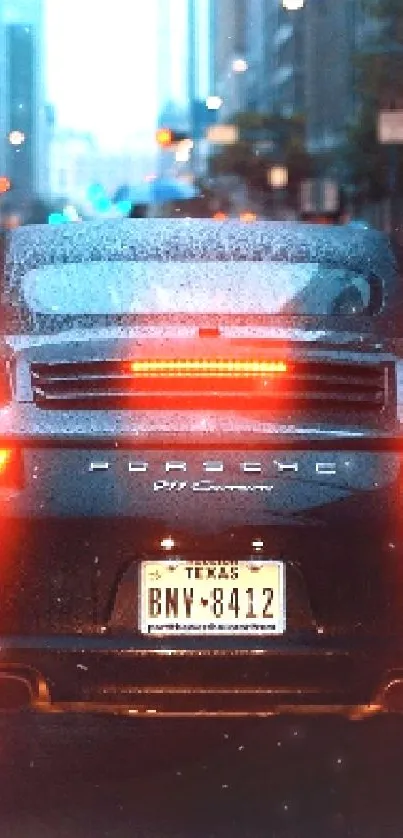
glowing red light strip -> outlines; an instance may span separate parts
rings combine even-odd
[[[288,365],[282,361],[212,359],[149,359],[130,362],[130,372],[141,375],[185,375],[242,375],[263,376],[288,372]]]
[[[4,471],[11,460],[12,452],[10,449],[0,449],[0,473]]]

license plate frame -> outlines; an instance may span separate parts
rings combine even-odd
[[[161,559],[144,559],[139,566],[138,613],[138,627],[141,634],[148,636],[197,636],[202,637],[235,636],[243,637],[282,636],[286,630],[286,570],[284,561],[261,557],[236,560],[189,560],[181,558]],[[220,619],[227,614],[232,601],[231,623],[228,619]],[[220,606],[215,604],[217,598],[223,601],[223,613],[219,616]],[[216,573],[216,577],[207,577],[212,568]],[[235,613],[235,605],[238,604],[241,615]],[[163,581],[169,578],[173,582],[169,586]],[[228,572],[228,578],[223,578],[223,569]],[[196,577],[201,568],[201,578]],[[175,574],[177,584],[173,584]],[[236,588],[239,594],[234,594]]]

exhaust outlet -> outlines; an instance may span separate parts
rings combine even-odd
[[[397,677],[392,679],[387,683],[382,692],[382,703],[384,711],[388,713],[403,713],[403,677]]]
[[[33,700],[32,686],[29,680],[21,675],[10,673],[0,672],[0,711],[19,711],[28,709],[32,706]]]

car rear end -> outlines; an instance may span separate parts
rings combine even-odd
[[[41,307],[42,284],[25,286],[29,326],[4,340],[0,467],[1,519],[0,704],[49,712],[72,710],[134,714],[209,714],[340,713],[354,718],[401,707],[402,643],[401,471],[395,359],[384,342],[368,331],[314,328],[309,318],[274,326],[261,311],[240,311],[236,301],[201,304],[196,265],[168,302],[155,261],[151,258],[158,304],[126,321],[92,325],[67,311],[62,330],[57,315]],[[256,269],[236,254],[237,243],[246,241],[253,255],[263,245],[265,260],[275,262],[276,225],[221,232],[206,224],[197,232],[203,258],[214,272],[223,248],[243,264],[245,282]],[[63,288],[62,237],[36,244],[25,230],[20,239],[31,244],[31,264],[23,272],[35,271],[41,259],[51,261]],[[130,264],[143,259],[142,243],[161,229],[146,222],[144,227],[120,227],[114,246],[119,258],[131,241]],[[161,243],[177,256],[179,227],[172,226]],[[11,288],[21,265],[11,245],[8,280]],[[192,312],[184,306],[186,280],[198,302]],[[180,242],[180,272],[186,271],[186,239]],[[292,228],[299,255],[305,232]],[[73,264],[83,278],[76,243]],[[105,238],[100,237],[106,257],[113,263]],[[323,241],[315,234],[315,261]],[[245,292],[233,281],[238,300]],[[232,278],[240,272],[231,260]],[[306,285],[297,292],[306,300]]]

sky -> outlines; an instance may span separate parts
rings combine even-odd
[[[158,67],[157,63],[159,2],[174,2],[178,10],[184,0],[46,0],[46,64],[47,98],[56,108],[57,123],[61,126],[91,132],[103,150],[117,153],[144,147],[148,139],[153,141],[159,103],[158,88]],[[183,74],[177,69],[173,85],[180,96],[183,85]],[[183,33],[179,24],[176,36],[179,62]]]
[[[105,151],[122,152],[144,147],[154,137],[158,111],[167,99],[172,99],[184,108],[187,104],[187,0],[45,0],[45,37],[47,100],[55,106],[58,125],[92,133]],[[208,96],[207,27],[209,0],[197,0],[196,21],[198,41],[204,45],[199,56],[198,86],[200,97]]]

